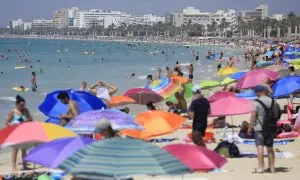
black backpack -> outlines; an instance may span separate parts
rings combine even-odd
[[[237,146],[233,143],[231,143],[227,141],[223,141],[218,144],[218,146],[213,150],[216,152],[228,158],[235,158],[240,157],[240,152]]]
[[[274,134],[276,134],[275,133],[277,129],[277,122],[280,118],[281,115],[280,112],[274,112],[274,109],[275,101],[272,99],[271,107],[269,108],[261,101],[258,99],[254,100],[259,103],[264,109],[265,113],[263,120],[263,124],[262,125],[260,121],[258,121],[262,127],[262,130],[263,134],[268,134],[266,135]],[[274,115],[277,113],[278,115],[278,117]]]

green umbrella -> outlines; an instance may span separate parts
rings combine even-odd
[[[229,77],[225,78],[221,83],[222,86],[225,86],[233,83],[237,81],[236,80]]]
[[[189,83],[185,85],[185,89],[184,96],[185,98],[189,98],[193,96],[192,90],[193,86],[193,84],[191,83]],[[172,101],[170,102],[176,103],[177,101],[175,95],[173,95],[166,100],[168,101]]]
[[[203,89],[208,89],[213,88],[219,86],[220,86],[220,82],[211,80],[206,80],[208,81],[205,81],[201,83],[200,84],[200,88]]]
[[[288,63],[295,65],[299,65],[300,63],[300,58],[292,60]]]
[[[159,147],[147,142],[130,138],[121,138],[117,137],[115,138],[107,139],[95,142],[90,144],[76,152],[59,165],[59,168],[71,174],[75,177],[86,179],[119,179],[128,178],[137,175],[152,175],[175,174],[180,174],[191,171],[175,157]]]

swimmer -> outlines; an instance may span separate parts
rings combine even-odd
[[[135,73],[132,73],[131,76],[133,79],[135,77]]]
[[[33,66],[30,66],[30,68],[33,68]]]
[[[0,73],[3,74],[3,72]]]
[[[32,92],[36,92],[37,90],[36,74],[35,72],[32,72],[31,84]]]
[[[59,62],[61,62],[61,58],[59,58]]]
[[[189,71],[189,79],[192,80],[193,80],[193,73],[194,69],[193,64],[189,64],[191,65],[187,66],[187,68]]]
[[[71,68],[72,67],[68,66],[68,70],[71,70]]]
[[[41,67],[40,69],[40,73],[43,73],[43,69]]]

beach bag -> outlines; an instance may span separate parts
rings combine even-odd
[[[275,117],[274,108],[275,101],[272,99],[271,107],[269,108],[261,101],[258,99],[254,100],[257,102],[264,108],[265,114],[263,118],[263,123],[262,125],[260,121],[258,121],[262,127],[262,133],[266,135],[269,135],[273,134],[275,135],[277,128],[277,122],[280,118],[280,112],[278,112],[279,117]]]
[[[240,157],[240,152],[237,146],[233,143],[231,143],[227,141],[222,141],[224,142],[220,142],[216,148],[215,147],[214,151],[225,157],[229,158],[233,158]]]

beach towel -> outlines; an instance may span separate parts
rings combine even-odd
[[[289,152],[275,152],[275,158],[280,159],[287,159],[292,158],[294,157],[293,153]],[[257,158],[257,152],[241,152],[240,155],[241,158]],[[265,151],[264,156],[267,157],[267,152],[266,153]]]
[[[275,139],[274,141],[274,145],[286,145],[291,142],[294,142],[295,139],[291,138],[292,139]],[[240,144],[255,145],[255,140],[253,139],[244,139],[242,143]]]

